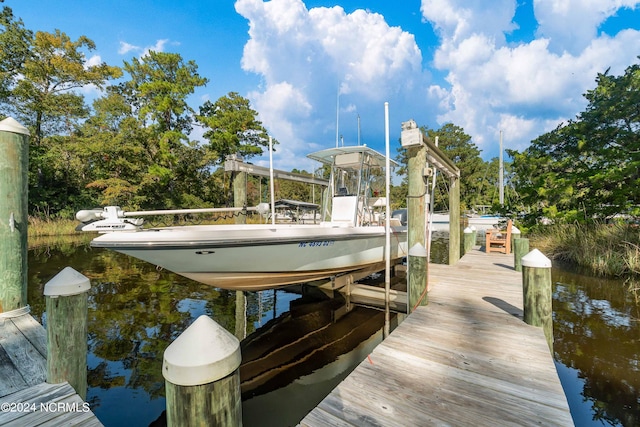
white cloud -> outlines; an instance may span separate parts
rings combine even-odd
[[[101,64],[103,62],[101,56],[99,55],[94,55],[89,58],[89,59],[85,61],[84,66],[86,68],[93,66],[97,66]]]
[[[517,27],[512,21],[516,5],[514,0],[494,0],[490,4],[485,0],[423,0],[421,8],[424,18],[431,22],[437,31],[442,34],[444,42],[458,43],[475,34],[482,34],[495,40],[499,44],[504,43],[504,33],[509,32]]]
[[[626,7],[633,8],[640,3],[635,0],[534,0],[534,12],[539,24],[537,35],[551,40],[550,46],[552,50],[559,53],[567,51],[577,56],[591,44],[592,40],[597,37],[598,27],[608,18],[614,15],[621,8]]]
[[[138,51],[143,50],[139,47],[122,41],[120,43],[120,48],[118,49],[118,53],[122,55],[124,55],[132,51]]]
[[[161,40],[157,40],[155,45],[144,48],[141,56],[145,56],[148,55],[149,51],[160,52],[164,52],[165,47],[169,41],[168,39],[159,39]]]
[[[533,139],[583,110],[586,104],[582,94],[594,87],[596,75],[610,67],[612,73],[618,74],[635,61],[640,48],[640,31],[625,30],[612,37],[605,35],[596,36],[597,27],[620,7],[634,2],[622,0],[615,1],[570,1],[534,0],[535,12],[540,24],[538,34],[545,35],[526,43],[507,45],[503,33],[511,31],[515,8],[515,0],[502,0],[500,6],[485,7],[487,2],[455,0],[422,0],[423,16],[434,26],[442,42],[434,55],[434,66],[447,73],[447,83],[431,87],[429,93],[437,99],[441,108],[439,122],[452,122],[464,128],[478,146],[490,157],[497,155],[497,143],[500,129],[504,131],[506,148],[524,148]],[[502,13],[489,23],[487,10],[509,10],[512,16]]]
[[[298,159],[312,149],[329,146],[336,138],[336,96],[340,104],[340,134],[345,134],[345,144],[356,143],[356,117],[362,117],[364,143],[379,147],[382,140],[383,102],[390,101],[392,133],[394,125],[413,117],[418,123],[433,126],[451,122],[465,129],[487,158],[497,156],[499,131],[504,130],[506,148],[522,149],[533,139],[583,110],[585,101],[582,95],[594,86],[596,75],[610,67],[612,73],[618,74],[635,61],[640,48],[640,31],[630,29],[611,36],[599,33],[599,26],[623,7],[633,7],[640,3],[632,0],[533,0],[537,24],[532,27],[529,42],[514,43],[507,38],[520,25],[516,20],[517,0],[497,0],[489,4],[484,0],[422,0],[421,9],[425,25],[431,25],[439,38],[439,45],[427,61],[445,80],[433,81],[429,69],[423,68],[423,54],[413,34],[389,25],[382,15],[363,10],[348,13],[340,6],[307,9],[302,0],[236,0],[236,11],[249,21],[249,40],[245,45],[241,64],[245,71],[258,74],[262,79],[261,87],[248,95],[270,133],[282,143],[278,150]],[[366,134],[366,128],[373,128],[375,133]]]
[[[315,147],[314,142],[325,149],[335,138],[336,98],[340,92],[340,133],[344,133],[346,143],[356,143],[357,115],[362,115],[363,122],[374,123],[382,141],[382,120],[371,119],[380,117],[385,100],[397,106],[406,104],[413,96],[414,109],[426,110],[426,78],[421,66],[422,55],[413,35],[387,24],[383,16],[362,10],[346,13],[342,7],[307,9],[302,0],[236,0],[236,11],[249,21],[249,40],[244,47],[242,66],[244,70],[262,75],[263,88],[248,95],[268,130],[281,142],[281,153],[288,149],[297,152],[297,158]]]
[[[117,52],[121,55],[125,55],[133,52],[138,54],[138,56],[143,56],[148,55],[148,51],[164,52],[165,46],[169,43],[169,39],[160,39],[156,41],[155,45],[144,47],[137,46],[120,40],[120,46]]]

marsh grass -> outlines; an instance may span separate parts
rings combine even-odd
[[[563,224],[543,227],[529,237],[533,245],[552,259],[571,264],[587,269],[596,275],[626,277],[635,276],[640,277],[640,229],[628,224]]]
[[[34,216],[30,216],[28,220],[28,236],[31,238],[46,236],[58,236],[71,235],[76,233],[75,229],[78,224],[77,221],[69,219],[61,219],[43,218]]]

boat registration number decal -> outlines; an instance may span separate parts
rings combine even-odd
[[[334,245],[335,241],[333,240],[324,240],[322,241],[317,241],[301,242],[299,243],[299,247],[325,247]]]

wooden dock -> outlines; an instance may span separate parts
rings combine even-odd
[[[66,425],[83,426],[102,426],[88,406],[68,383],[54,384],[46,384],[47,357],[46,330],[26,311],[17,317],[0,318],[0,425],[5,426]]]
[[[573,426],[572,417],[542,329],[523,323],[522,274],[513,270],[513,255],[487,254],[474,249],[453,266],[429,264],[430,284],[429,305],[415,310],[329,395],[301,421],[300,426],[405,426],[409,425],[476,426]]]

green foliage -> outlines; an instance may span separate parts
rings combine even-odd
[[[208,79],[201,77],[197,71],[198,67],[194,61],[189,61],[185,63],[179,54],[150,51],[140,59],[134,57],[130,63],[125,62],[124,69],[130,76],[130,80],[119,85],[119,90],[127,99],[129,103],[136,111],[138,119],[145,124],[151,123],[157,127],[158,134],[173,131],[188,133],[192,127],[192,117],[193,111],[187,103],[187,97],[193,93],[195,88],[207,85]],[[167,141],[178,142],[184,135],[177,134],[167,137]]]
[[[207,101],[200,109],[200,114],[196,119],[207,129],[202,136],[209,141],[209,147],[218,163],[223,162],[228,155],[235,154],[248,158],[263,153],[263,148],[268,146],[268,136],[266,130],[257,118],[257,112],[250,107],[249,100],[231,91],[228,95],[221,97],[214,103]],[[278,143],[274,140],[273,145]]]
[[[610,76],[608,72],[598,75],[596,88],[587,92],[585,96],[589,103],[586,109],[577,118],[534,140],[529,148],[521,153],[513,152],[516,185],[524,203],[532,208],[531,221],[543,216],[553,220],[563,222],[579,221],[584,222],[599,221],[617,214],[637,215],[640,210],[640,64],[629,66],[623,76]]]
[[[84,96],[74,91],[88,85],[93,85],[102,88],[107,80],[121,76],[121,70],[117,67],[112,67],[105,64],[87,65],[84,51],[90,52],[96,48],[94,42],[83,35],[77,41],[73,41],[63,32],[57,29],[54,33],[40,32],[36,33],[28,55],[21,69],[22,78],[17,79],[11,91],[11,98],[15,108],[18,120],[24,125],[32,129],[31,139],[37,146],[45,136],[63,132],[69,133],[77,120],[87,117],[88,111],[84,103]]]
[[[10,92],[21,72],[25,61],[29,55],[30,47],[33,36],[32,32],[24,28],[22,20],[15,18],[11,9],[5,6],[0,14],[0,105],[3,111],[9,106],[1,105],[9,100]]]

